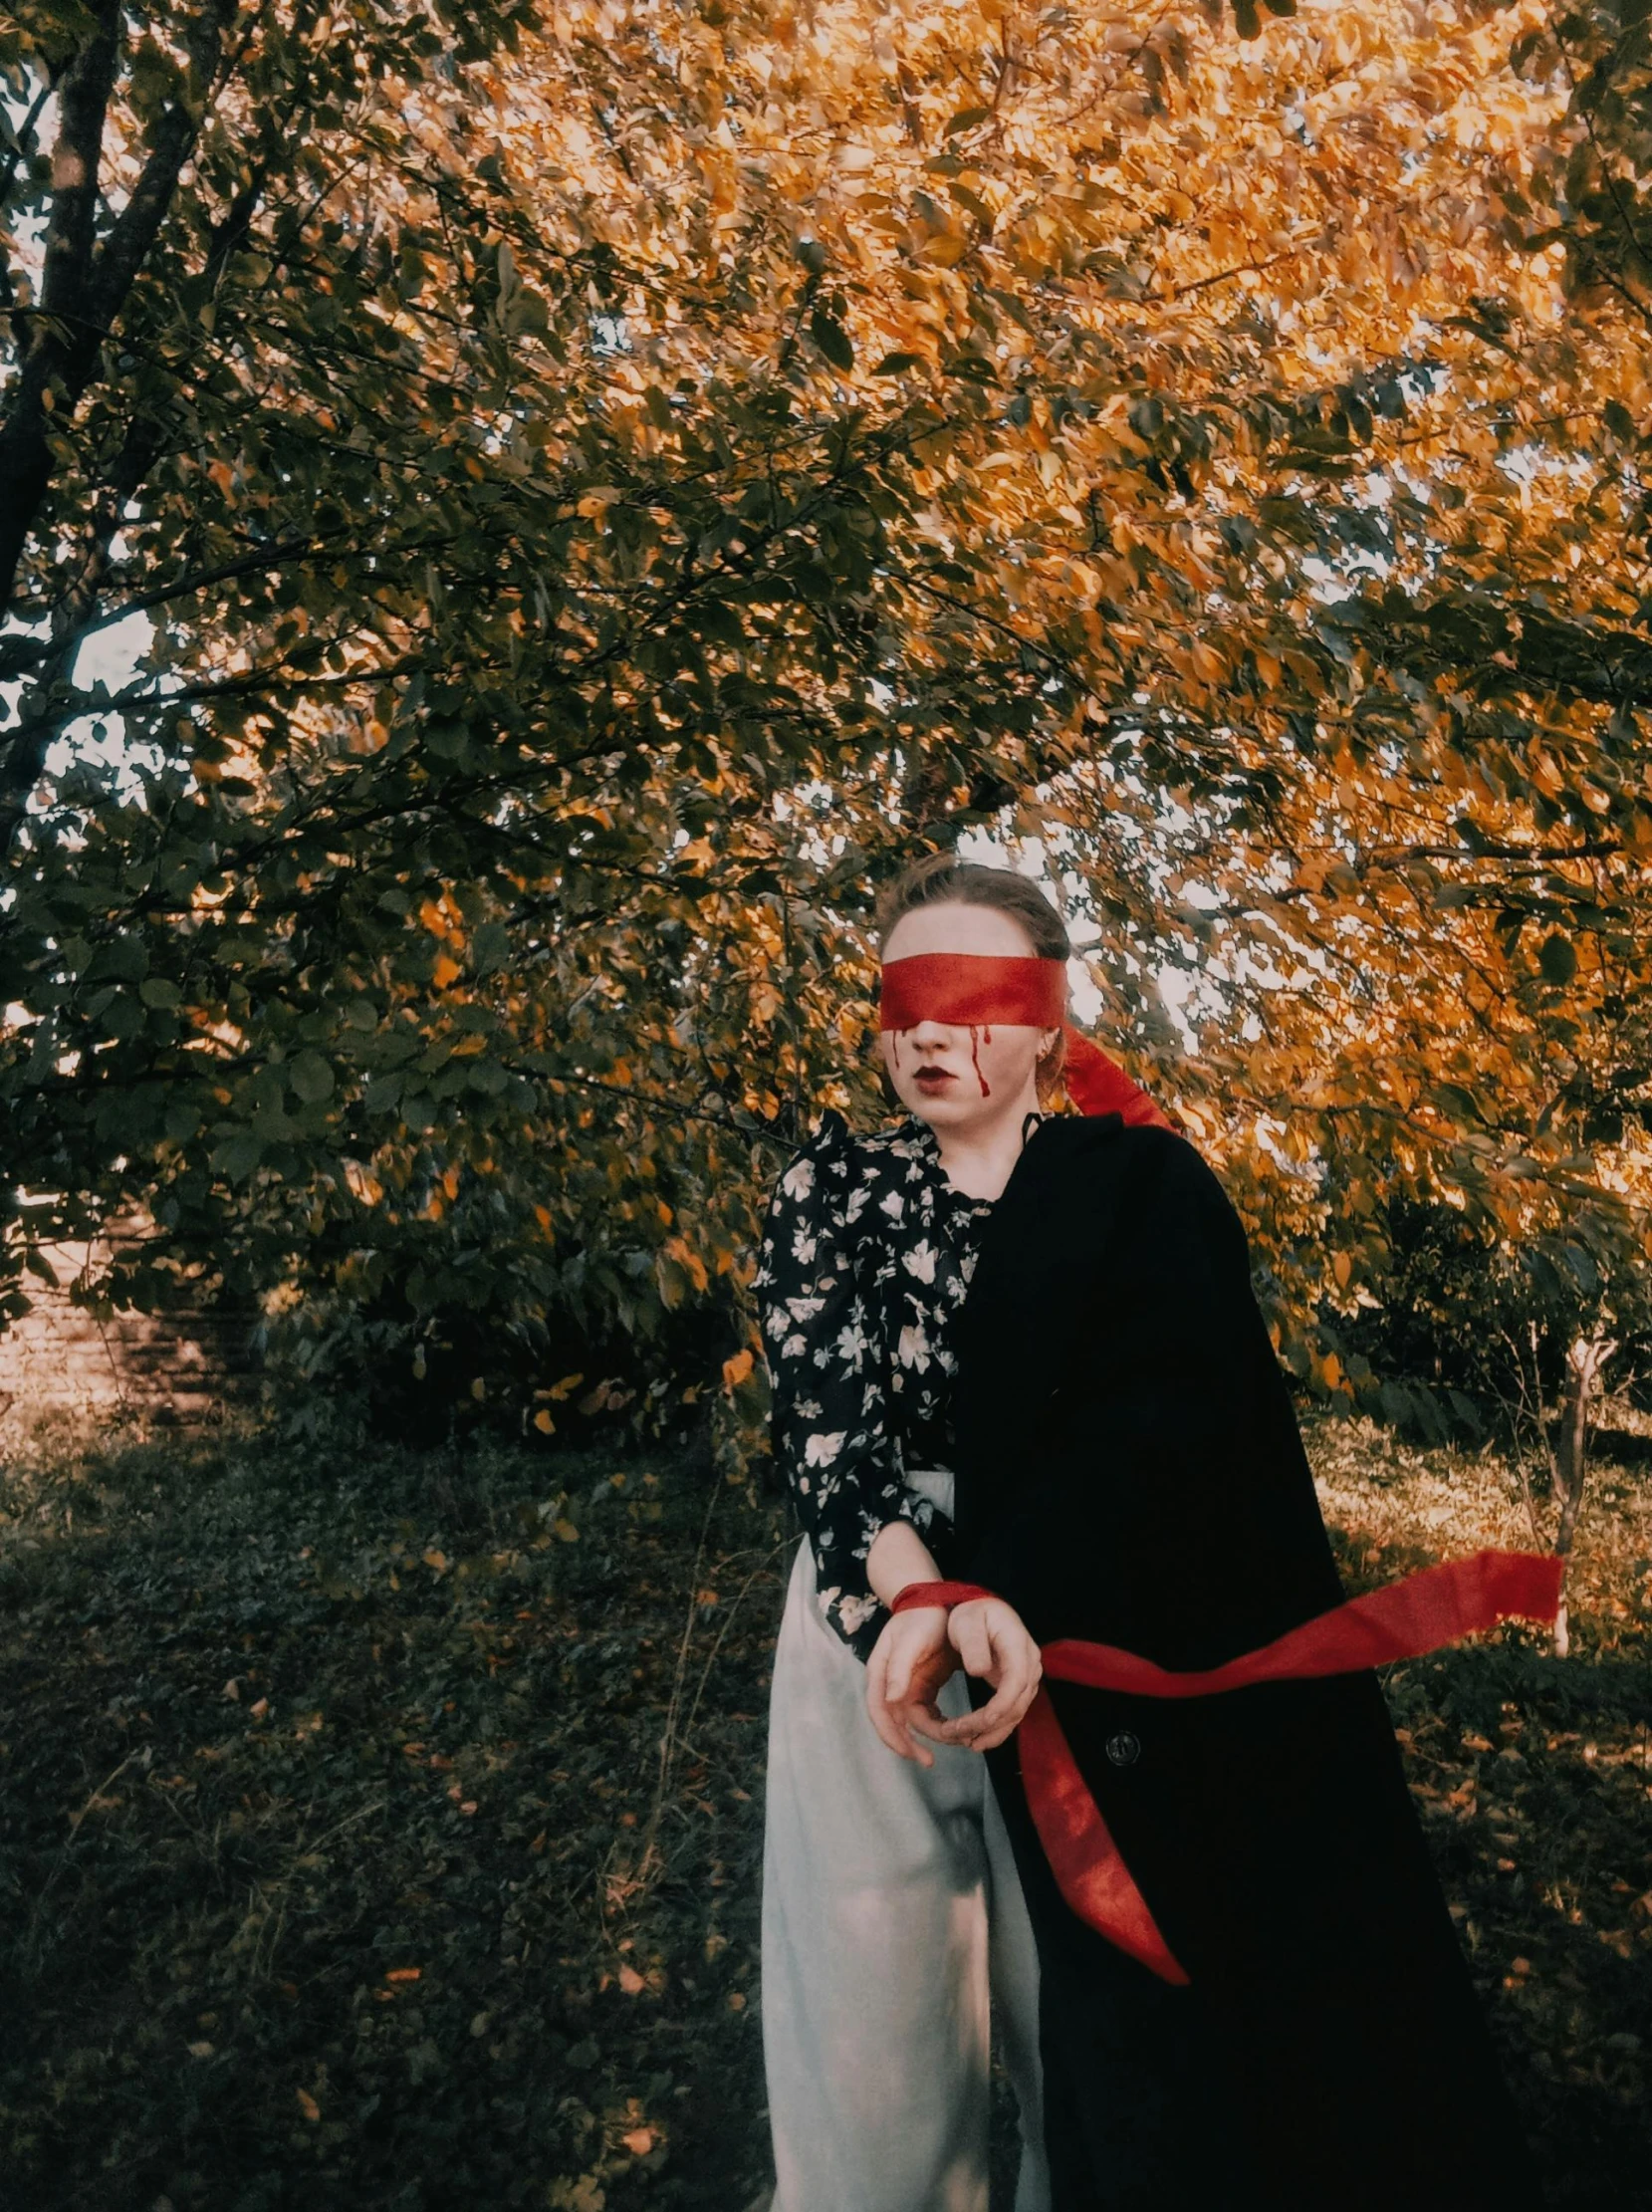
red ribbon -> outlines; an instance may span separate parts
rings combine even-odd
[[[883,964],[880,983],[880,1030],[909,1030],[925,1020],[974,1029],[992,1026],[1062,1027],[1067,1044],[1063,1080],[1069,1097],[1083,1115],[1118,1112],[1127,1124],[1175,1127],[1173,1120],[1096,1044],[1064,1020],[1067,995],[1066,963],[1060,959],[949,953],[912,954]]]
[[[1553,1556],[1488,1550],[1417,1574],[1348,1601],[1214,1669],[1174,1672],[1116,1646],[1060,1638],[1043,1649],[1044,1672],[1052,1679],[1142,1696],[1177,1699],[1220,1694],[1265,1682],[1321,1678],[1419,1656],[1511,1616],[1551,1623],[1557,1612],[1564,1562]],[[1190,1978],[1168,1948],[1077,1768],[1047,1693],[1041,1688],[1018,1733],[1022,1776],[1032,1815],[1063,1898],[1078,1917],[1167,1982],[1185,1985]]]
[[[965,1583],[937,1580],[925,1582],[915,1582],[903,1587],[890,1603],[888,1609],[893,1614],[915,1609],[943,1606],[949,1610],[958,1604],[992,1597],[993,1593],[981,1586]]]
[[[883,963],[880,975],[880,1030],[905,1030],[927,1020],[958,1026],[1059,1026],[1063,1022],[1067,993],[1066,965],[1063,960],[955,953],[914,954]]]

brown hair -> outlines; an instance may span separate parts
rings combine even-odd
[[[1020,925],[1030,940],[1035,957],[1067,960],[1072,950],[1065,926],[1051,899],[1031,878],[1015,870],[962,861],[945,851],[917,860],[879,893],[874,914],[874,931],[881,948],[902,916],[920,907],[952,903],[986,906],[1004,913]],[[1065,1059],[1065,1037],[1062,1034],[1037,1067],[1036,1081],[1041,1102],[1048,1102],[1058,1090]]]

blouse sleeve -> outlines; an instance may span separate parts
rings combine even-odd
[[[873,1540],[888,1523],[904,1518],[924,1534],[934,1518],[930,1502],[904,1484],[898,1444],[890,1429],[883,1353],[855,1275],[853,1223],[866,1196],[855,1143],[841,1116],[828,1108],[820,1129],[781,1175],[771,1196],[754,1284],[773,1392],[772,1446],[815,1552],[822,1615],[862,1660],[867,1656],[887,1614],[868,1584],[866,1562]]]

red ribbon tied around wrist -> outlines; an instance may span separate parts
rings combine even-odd
[[[953,953],[914,954],[883,963],[880,974],[879,1026],[882,1031],[902,1032],[927,1020],[970,1029],[973,1041],[994,1025],[1062,1028],[1067,1044],[1062,1081],[1072,1102],[1085,1116],[1117,1111],[1128,1125],[1176,1126],[1169,1116],[1107,1054],[1065,1020],[1067,977],[1065,960]]]
[[[1323,1678],[1417,1657],[1511,1617],[1551,1624],[1558,1608],[1564,1563],[1556,1556],[1484,1550],[1343,1602],[1266,1644],[1214,1668],[1175,1672],[1119,1647],[1073,1639],[1056,1639],[1042,1649],[1046,1677],[1085,1687],[1170,1700],[1223,1694],[1264,1683]],[[1062,1896],[1077,1917],[1167,1982],[1185,1986],[1190,1978],[1171,1952],[1079,1772],[1047,1693],[1042,1687],[1017,1731],[1021,1773],[1032,1816]],[[972,1584],[922,1583],[904,1587],[889,1609],[961,1602],[993,1594]]]
[[[950,1611],[954,1606],[978,1599],[991,1598],[994,1594],[984,1587],[966,1583],[937,1580],[911,1583],[903,1587],[890,1603],[888,1609],[892,1614],[917,1609],[943,1607]]]

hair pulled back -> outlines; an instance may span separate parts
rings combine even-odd
[[[1006,914],[1021,926],[1037,958],[1068,960],[1073,952],[1065,925],[1047,893],[1032,879],[1016,870],[960,860],[952,852],[929,855],[911,864],[879,893],[874,914],[874,932],[881,949],[901,917],[923,906],[965,904],[988,907]],[[1065,1059],[1065,1035],[1062,1035],[1038,1064],[1036,1078],[1041,1103],[1049,1101],[1059,1086]]]

